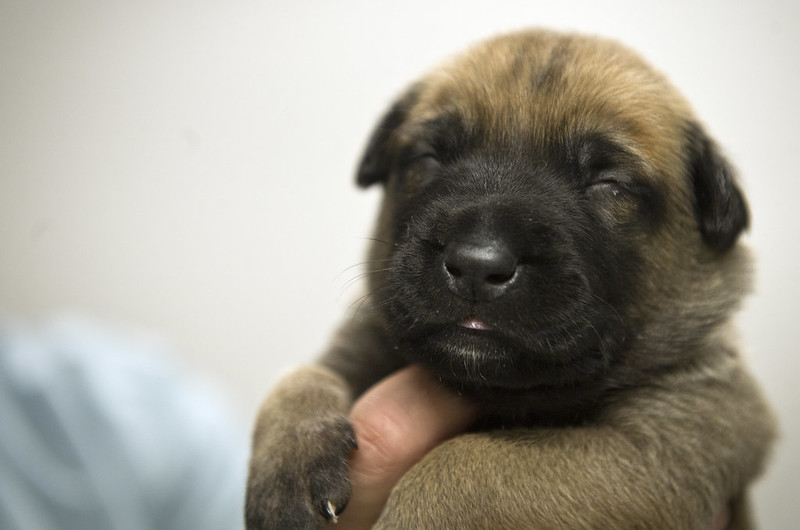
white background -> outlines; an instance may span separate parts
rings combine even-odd
[[[332,329],[359,295],[358,270],[379,191],[358,192],[351,183],[355,162],[377,116],[406,83],[463,46],[499,31],[534,25],[600,33],[629,43],[666,73],[685,94],[738,168],[755,218],[747,240],[759,257],[759,280],[741,318],[742,338],[750,363],[782,418],[782,441],[769,473],[756,491],[760,516],[766,529],[800,529],[798,382],[798,265],[798,125],[800,121],[800,4],[796,0],[643,2],[639,1],[404,1],[225,1],[49,2],[0,0],[0,313],[31,320],[72,309],[161,334],[190,368],[217,380],[248,422],[263,394],[282,371],[319,353]]]

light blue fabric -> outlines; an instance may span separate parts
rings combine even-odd
[[[219,397],[175,366],[153,344],[118,334],[85,321],[60,320],[33,331],[6,322],[0,324],[0,530],[146,530],[153,529],[220,530],[241,528],[247,453],[246,438]]]

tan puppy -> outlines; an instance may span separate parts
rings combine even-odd
[[[733,529],[753,528],[746,506],[746,488],[760,473],[774,435],[772,418],[730,339],[729,320],[750,283],[750,260],[737,240],[748,224],[748,208],[727,164],[675,89],[636,55],[616,44],[597,39],[534,30],[499,37],[480,45],[412,86],[380,123],[369,144],[357,178],[361,187],[381,183],[386,194],[371,252],[370,299],[340,333],[317,365],[301,370],[279,384],[262,406],[255,432],[246,510],[248,529],[320,528],[346,505],[350,492],[346,458],[357,443],[346,418],[353,399],[382,377],[408,363],[417,363],[479,405],[483,416],[473,430],[443,443],[408,472],[394,489],[377,529],[708,529],[717,507],[730,502]]]

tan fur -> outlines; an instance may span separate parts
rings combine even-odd
[[[708,529],[717,510],[730,503],[733,530],[754,528],[747,504],[747,486],[760,474],[775,432],[772,417],[730,339],[729,317],[750,285],[750,257],[740,245],[720,254],[706,247],[696,222],[692,184],[686,175],[691,156],[685,123],[696,121],[685,101],[665,79],[627,49],[605,40],[534,30],[499,37],[476,46],[416,83],[407,96],[402,123],[387,142],[389,153],[407,148],[429,120],[455,110],[470,129],[482,131],[481,142],[514,153],[516,149],[539,150],[587,133],[602,133],[634,154],[641,173],[663,197],[664,220],[653,233],[643,231],[637,240],[648,276],[639,286],[634,306],[639,326],[634,349],[612,375],[617,390],[605,397],[601,411],[589,422],[564,427],[530,426],[466,433],[440,445],[398,483],[376,529]],[[382,316],[367,301],[340,333],[320,363],[285,380],[264,403],[255,431],[247,505],[248,528],[323,528],[325,517],[313,488],[331,489],[334,506],[341,507],[350,491],[346,481],[347,443],[334,443],[350,435],[344,422],[351,400],[383,376],[404,364],[393,356]],[[379,241],[391,241],[397,192],[388,186],[375,233]],[[634,206],[623,201],[610,206],[602,219],[610,226],[624,226],[636,212]],[[374,263],[391,259],[392,245],[376,243],[369,252]],[[371,292],[385,287],[388,272],[378,272],[370,277]],[[315,486],[309,472],[339,478]],[[322,471],[311,464],[329,458]]]

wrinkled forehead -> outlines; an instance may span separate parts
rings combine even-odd
[[[577,138],[602,136],[658,167],[671,167],[681,161],[683,131],[691,118],[688,106],[668,82],[633,53],[615,43],[589,38],[562,37],[534,34],[522,34],[490,41],[453,60],[421,81],[416,88],[416,100],[408,115],[405,128],[412,137],[415,129],[431,130],[431,123],[443,129],[457,126],[491,144],[537,149],[543,146],[568,145]]]

